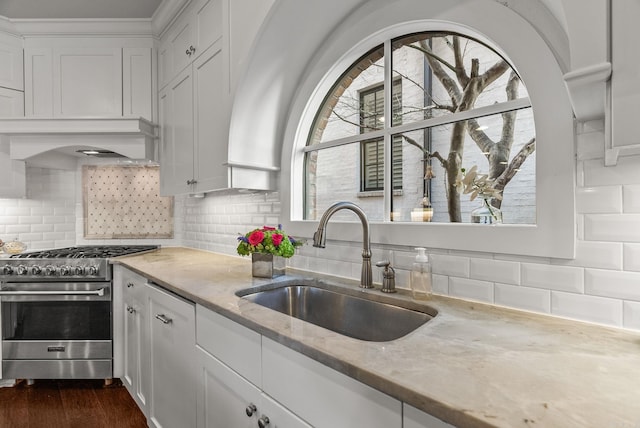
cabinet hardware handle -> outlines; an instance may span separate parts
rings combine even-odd
[[[189,50],[191,54],[195,53],[196,49],[195,50],[194,46],[191,45],[189,48]]]
[[[255,404],[251,403],[246,407],[245,411],[247,416],[250,417],[257,411],[257,408]]]
[[[193,179],[189,180],[188,179],[186,183],[189,185],[192,185],[197,183],[197,180]]]
[[[128,284],[127,282],[127,287],[130,288],[131,288],[135,285],[131,282],[129,282]]]
[[[259,428],[265,428],[269,425],[270,421],[268,417],[265,415],[264,415],[258,419],[258,424]]]
[[[132,314],[136,312],[135,308],[134,308],[131,306],[127,306],[126,308],[127,312],[130,312],[128,313]]]
[[[172,323],[172,319],[167,317],[163,314],[158,314],[154,317],[159,320],[163,323],[165,324],[169,324]]]
[[[191,54],[190,50],[188,48],[185,52],[187,56],[190,56]]]

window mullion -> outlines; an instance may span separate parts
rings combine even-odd
[[[392,95],[393,88],[392,51],[391,40],[387,39],[384,43],[384,117],[385,119],[383,123],[384,127],[384,185],[383,220],[386,222],[390,221],[390,217],[392,209],[392,201],[393,191],[392,172],[393,168],[392,163],[392,139],[390,129],[393,123],[393,119],[392,112],[393,108]]]

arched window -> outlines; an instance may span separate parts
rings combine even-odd
[[[280,221],[295,236],[310,238],[316,229],[318,217],[330,202],[347,199],[364,207],[370,220],[371,242],[383,245],[422,246],[440,249],[564,258],[574,258],[576,230],[574,187],[576,178],[575,135],[572,107],[564,80],[570,53],[565,33],[541,2],[480,0],[469,1],[409,0],[374,2],[355,0],[329,0],[325,2],[279,1],[264,25],[247,62],[247,71],[236,91],[230,126],[229,164],[234,170],[242,168],[274,177],[271,171],[279,171]],[[473,193],[459,195],[460,206],[450,207],[448,195],[462,168],[470,172],[474,166],[504,188],[502,195],[503,224],[492,226],[470,224],[470,213],[481,200],[469,201]],[[326,238],[356,243],[363,238],[352,214],[344,210],[333,216]],[[481,85],[471,104],[455,97],[469,85]],[[454,135],[464,142],[463,154],[441,168],[442,161],[459,156],[459,150],[450,150]],[[464,71],[456,71],[455,51],[464,56]],[[515,174],[502,184],[499,180],[504,167]],[[510,143],[510,150],[496,150],[502,142]],[[431,222],[423,221],[429,217],[429,203],[433,210]],[[490,157],[498,155],[504,158],[494,162]],[[404,64],[402,58],[414,58]]]
[[[371,221],[481,223],[536,224],[535,128],[534,117],[525,84],[508,59],[486,44],[457,32],[439,30],[413,33],[387,39],[360,57],[348,67],[331,87],[317,111],[305,148],[304,217],[308,220],[317,220],[327,207],[336,201],[349,200],[361,205]]]

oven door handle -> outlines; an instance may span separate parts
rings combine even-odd
[[[22,291],[12,290],[0,290],[0,296],[7,296],[48,295],[65,296],[63,295],[84,296],[105,296],[105,288],[101,288],[94,290],[35,290],[26,290]]]

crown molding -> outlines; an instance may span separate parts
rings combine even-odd
[[[152,35],[152,24],[150,18],[138,19],[10,19],[4,18],[7,23],[11,25],[15,33],[24,37],[69,36],[69,37],[78,36],[148,36]]]

